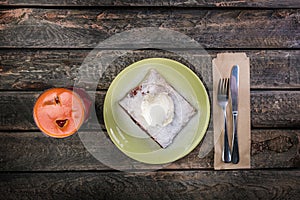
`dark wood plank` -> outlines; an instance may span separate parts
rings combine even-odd
[[[0,90],[43,90],[52,87],[64,87],[73,85],[77,79],[80,67],[91,50],[0,50]],[[251,89],[280,89],[287,88],[300,89],[300,51],[296,50],[263,50],[259,51],[253,50],[244,51],[249,56],[251,65]],[[197,67],[193,67],[190,63],[174,53],[160,50],[137,50],[135,51],[129,51],[124,55],[119,54],[116,50],[115,55],[117,57],[101,79],[101,84],[98,84],[98,89],[107,89],[116,75],[127,66],[142,59],[154,57],[163,57],[176,60],[192,68],[200,77],[204,74],[212,74],[210,61],[207,66],[202,66],[201,69],[205,67],[208,69],[202,71]],[[209,51],[207,52],[211,59],[215,58],[217,53],[229,52],[227,51]],[[85,75],[93,78],[97,72],[96,68],[90,68],[91,70]],[[191,53],[191,57],[200,57],[205,56],[200,51]],[[99,50],[98,54],[105,56],[105,53]],[[90,85],[88,83],[84,85],[87,90]],[[211,82],[206,82],[207,86],[211,85]],[[211,81],[211,78],[206,78],[206,80]],[[239,51],[229,51],[232,52],[241,52]]]
[[[91,48],[95,47],[98,43],[117,33],[134,28],[153,27],[167,28],[180,32],[189,36],[197,41],[206,48],[299,48],[299,9],[289,9],[283,10],[279,9],[271,10],[218,10],[188,9],[168,10],[170,9],[142,8],[137,9],[129,8],[124,9],[86,10],[70,10],[36,9],[22,8],[20,9],[2,10],[0,13],[0,20],[1,24],[0,33],[0,47],[22,47]],[[124,42],[123,47],[131,47],[133,43],[124,41],[115,41],[119,44]],[[157,38],[158,42],[164,42],[164,38]]]
[[[0,174],[0,199],[30,199],[34,196],[35,199],[101,199],[127,199],[138,200],[143,199],[147,200],[158,199],[181,199],[179,200],[204,199],[288,199],[295,200],[299,198],[300,192],[300,188],[299,184],[300,174],[300,170],[284,171],[272,170],[268,171],[257,170],[253,171],[218,171],[220,172],[209,171],[160,172],[130,174],[117,172],[109,173],[34,173],[19,174],[17,173],[4,174]]]
[[[51,2],[44,0],[33,0],[29,1],[23,0],[1,0],[0,5],[19,6],[79,6],[139,6],[161,6],[184,7],[253,7],[282,8],[290,8],[295,7],[295,8],[299,7],[299,2],[296,0],[286,0],[281,2],[276,0],[264,0],[251,1],[249,0],[241,1],[225,0],[227,1],[217,0],[205,0],[207,1],[199,0],[188,1],[176,0],[165,0],[161,1],[157,0],[148,1],[144,0],[124,0],[120,1],[106,0],[96,1],[98,0],[62,0]]]
[[[251,125],[256,128],[263,127],[274,128],[272,127],[300,128],[300,91],[253,91],[251,94]],[[0,118],[0,130],[35,130],[37,129],[33,120],[32,111],[34,103],[38,96],[42,92],[9,92],[3,93],[0,93],[0,111],[1,109]],[[99,122],[103,127],[103,116],[102,114],[105,92],[97,92],[96,95],[90,92],[90,95],[95,95],[96,100],[95,107],[96,114],[99,120],[95,117],[84,126],[91,129],[99,127]]]
[[[271,166],[275,168],[281,168],[282,166],[294,168],[300,168],[300,157],[299,152],[300,148],[299,139],[300,129],[292,131],[287,130],[283,131],[277,130],[256,130],[252,131],[251,137],[252,141],[251,148],[251,166],[254,168],[266,168],[266,166]]]
[[[246,54],[250,57],[250,79],[251,89],[260,89],[267,88],[272,89],[281,88],[287,88],[291,89],[292,88],[299,89],[300,77],[300,51],[262,51],[254,52],[250,51],[250,52]]]
[[[83,51],[61,50],[56,51],[38,50],[0,50],[0,78],[1,76],[0,88],[4,90],[31,90],[46,89],[53,86],[60,87],[64,87],[73,85],[80,66],[89,52],[88,50]],[[103,87],[98,89],[104,89]]]
[[[48,137],[39,132],[2,132],[0,135],[0,171],[55,171],[68,170],[75,171],[79,170],[83,171],[88,170],[111,170],[112,165],[106,166],[105,160],[110,159],[119,160],[118,165],[113,165],[129,170],[141,170],[139,169],[154,170],[161,167],[154,165],[145,165],[131,159],[125,160],[114,151],[111,151],[112,144],[106,135],[107,141],[97,147],[102,153],[102,160],[98,160],[92,156],[84,146],[78,134],[72,136],[64,139],[56,139]],[[299,142],[300,130],[277,130],[252,130],[251,169],[290,168],[300,168],[300,158],[299,154],[300,146]],[[212,147],[208,150],[206,155],[199,157],[201,143],[197,148],[185,157],[169,165],[163,167],[162,169],[213,169],[213,151]],[[87,137],[94,132],[79,132]],[[206,134],[213,134],[211,130]]]
[[[300,126],[300,96],[300,92],[295,92],[295,95],[290,95],[286,92],[266,92],[263,91],[259,92],[251,92],[251,123],[253,127],[257,127],[257,124],[259,124],[259,127],[284,127],[286,122],[291,122],[292,127],[299,128]]]
[[[42,171],[73,170],[77,170],[110,169],[102,164],[91,155],[84,147],[78,135],[73,135],[72,137],[61,139],[56,139],[45,136],[42,132],[17,132],[15,133],[3,133],[0,140],[2,144],[6,143],[5,146],[0,147],[3,152],[1,152],[1,171]]]

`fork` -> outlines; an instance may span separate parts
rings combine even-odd
[[[231,154],[228,140],[227,125],[226,108],[228,103],[229,95],[229,78],[224,78],[220,79],[218,84],[217,99],[219,106],[222,108],[224,117],[224,142],[222,152],[222,161],[226,163],[230,163],[231,161]]]

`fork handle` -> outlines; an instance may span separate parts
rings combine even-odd
[[[238,115],[237,113],[233,113],[233,133],[232,148],[233,146],[232,153],[232,163],[237,164],[239,161],[239,149],[238,142],[237,125],[237,119]]]
[[[230,163],[231,161],[231,154],[228,140],[227,123],[226,110],[224,110],[224,142],[222,154],[222,161],[226,163]]]

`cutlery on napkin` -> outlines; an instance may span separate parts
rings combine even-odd
[[[250,61],[245,53],[220,53],[213,61],[213,119],[214,145],[214,169],[231,169],[250,168],[251,137],[250,116]],[[230,77],[230,88],[234,84],[232,81],[238,81],[238,98],[232,100],[232,95],[233,91],[231,91],[230,97],[227,108],[227,116],[228,122],[233,122],[227,124],[229,141],[233,139],[233,144],[230,144],[231,152],[231,158],[232,162],[228,163],[224,163],[222,159],[223,137],[221,137],[222,129],[224,129],[224,117],[222,114],[222,108],[218,105],[217,98],[218,81],[225,77]],[[238,65],[238,80],[234,80],[231,76],[231,71],[235,72],[237,71],[232,70],[234,65]],[[238,135],[238,140],[231,134],[234,130],[233,123],[234,119],[237,122],[236,131]],[[238,148],[233,147],[236,142],[238,142]],[[235,113],[235,116],[231,113],[232,109]],[[235,111],[239,111],[237,116]]]

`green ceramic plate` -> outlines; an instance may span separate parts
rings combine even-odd
[[[202,139],[208,126],[210,114],[210,105],[208,95],[204,86],[196,74],[183,64],[173,60],[162,58],[151,58],[142,60],[132,64],[123,70],[113,81],[109,88],[105,98],[104,107],[104,121],[109,135],[114,144],[124,153],[131,158],[144,163],[153,164],[163,164],[172,162],[183,157],[192,151],[199,143]],[[132,120],[119,105],[118,103],[129,91],[140,83],[150,69],[155,69],[183,96],[199,111],[179,133],[174,140],[172,144],[165,149],[163,149],[132,121]]]

